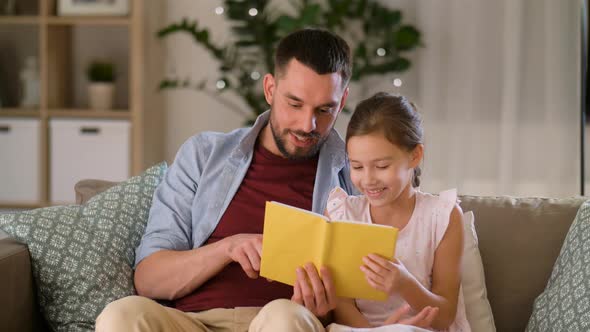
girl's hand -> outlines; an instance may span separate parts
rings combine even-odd
[[[384,323],[384,325],[399,324],[406,325],[410,325],[423,328],[430,328],[432,323],[434,319],[438,313],[439,309],[435,307],[428,306],[424,308],[416,315],[405,319],[400,319],[405,315],[409,313],[411,309],[410,305],[406,304],[405,305],[396,310]]]
[[[408,280],[412,278],[412,276],[402,263],[395,258],[391,261],[375,254],[370,254],[362,259],[365,264],[359,268],[364,272],[364,273],[368,282],[373,288],[384,292],[391,295],[399,291],[403,284]]]

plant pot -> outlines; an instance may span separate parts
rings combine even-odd
[[[114,83],[90,83],[88,89],[89,101],[89,105],[92,110],[111,110],[113,106],[114,88]]]

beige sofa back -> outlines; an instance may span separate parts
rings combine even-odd
[[[524,331],[532,310],[534,300],[543,291],[550,276],[553,265],[560,251],[563,241],[579,207],[585,199],[581,197],[565,199],[460,196],[463,211],[473,211],[475,216],[475,225],[479,241],[479,246],[484,267],[488,295],[494,316],[497,331]]]

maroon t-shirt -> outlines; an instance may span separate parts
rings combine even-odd
[[[262,234],[263,230],[265,202],[270,201],[277,201],[305,209],[311,210],[314,185],[318,159],[298,161],[289,160],[273,154],[258,143],[255,147],[252,162],[240,186],[216,228],[205,244],[210,244],[232,235],[244,233],[253,233]],[[188,312],[193,312],[217,308],[230,308],[252,306],[263,306],[273,300],[281,298],[291,298],[293,291],[292,287],[278,282],[270,282],[263,278],[251,279],[245,274],[238,262],[232,262],[216,275],[210,279],[189,295],[174,301],[175,308]]]

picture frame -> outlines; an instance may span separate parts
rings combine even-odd
[[[57,13],[60,16],[127,16],[129,13],[129,0],[58,0]]]

